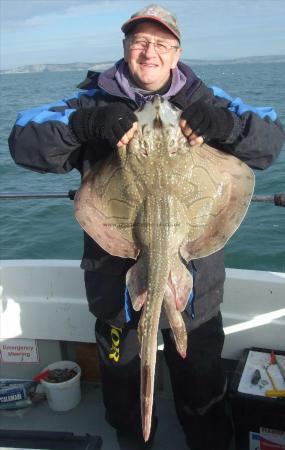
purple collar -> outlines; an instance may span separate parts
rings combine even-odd
[[[127,97],[135,101],[139,106],[145,103],[151,99],[154,94],[146,95],[140,94],[139,89],[130,85],[129,81],[128,70],[128,66],[124,60],[119,65],[117,70],[115,74],[115,79],[121,90]],[[178,93],[186,83],[187,78],[177,67],[172,70],[172,81],[169,90],[161,97],[168,99]]]

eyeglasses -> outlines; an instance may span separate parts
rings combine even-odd
[[[151,43],[152,44],[153,44],[155,51],[159,54],[164,54],[168,53],[172,48],[177,49],[180,47],[178,46],[168,46],[165,44],[160,42],[156,42],[148,41],[144,39],[140,39],[132,38],[130,42],[130,49],[133,50],[139,50],[146,51]]]

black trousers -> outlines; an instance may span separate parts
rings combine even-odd
[[[221,314],[218,315],[201,326],[188,334],[188,350],[186,359],[182,359],[176,350],[170,329],[162,330],[165,357],[169,370],[177,415],[186,437],[190,450],[227,450],[231,439],[232,431],[231,422],[226,411],[225,397],[226,385],[226,377],[222,367],[221,356],[224,339]],[[126,326],[122,328],[115,328],[97,319],[96,326],[96,337],[99,350],[102,379],[103,397],[106,410],[106,420],[117,429],[125,429],[136,430],[139,434],[141,429],[140,412],[140,368],[139,347],[136,329]]]

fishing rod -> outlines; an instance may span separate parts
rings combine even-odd
[[[15,200],[19,199],[23,200],[38,199],[54,199],[67,198],[73,201],[77,190],[70,190],[66,193],[62,192],[54,192],[36,193],[22,192],[24,193],[16,192],[4,192],[0,193],[0,200]],[[278,206],[285,207],[285,193],[276,193],[278,194],[266,195],[254,195],[250,201],[255,202],[269,203]]]

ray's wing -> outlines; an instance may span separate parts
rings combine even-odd
[[[188,212],[189,226],[189,231],[182,244],[180,250],[181,256],[187,261],[207,256],[221,249],[239,226],[243,219],[250,203],[254,187],[254,174],[248,166],[233,156],[214,149],[206,145],[194,147],[192,156],[193,160],[191,173],[188,180],[194,188],[194,195],[185,199],[185,206]]]
[[[106,251],[110,254],[116,256],[130,258],[136,258],[139,252],[139,247],[135,240],[133,230],[134,222],[141,199],[135,183],[132,180],[133,175],[126,167],[124,160],[120,160],[114,153],[107,162],[105,160],[94,165],[84,179],[78,192],[75,197],[75,217],[83,229]]]

